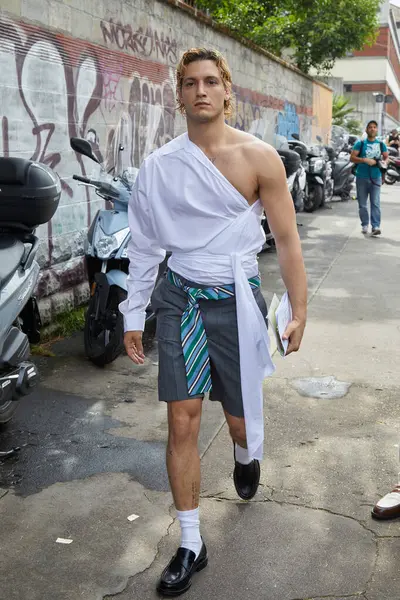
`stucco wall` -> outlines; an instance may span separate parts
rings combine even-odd
[[[90,191],[77,185],[71,178],[74,173],[89,176],[97,170],[91,161],[78,158],[68,145],[70,136],[86,137],[94,142],[99,155],[110,168],[114,163],[119,143],[123,142],[126,148],[124,155],[125,166],[139,167],[145,156],[184,130],[184,123],[175,110],[174,90],[176,65],[183,50],[194,46],[205,45],[217,48],[227,56],[233,74],[236,111],[231,124],[274,144],[277,134],[288,135],[297,131],[306,142],[329,123],[312,110],[321,110],[321,102],[315,102],[317,84],[329,104],[330,92],[295,70],[251,48],[168,1],[154,0],[93,0],[86,2],[79,0],[0,0],[0,80],[1,100],[0,155],[22,156],[46,163],[56,170],[62,179],[63,193],[60,206],[52,222],[39,230],[41,240],[40,261],[42,269],[39,290],[44,321],[48,321],[53,313],[80,303],[87,297],[83,258],[83,242],[87,228],[102,202]]]

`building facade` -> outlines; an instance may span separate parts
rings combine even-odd
[[[354,117],[358,119],[365,125],[369,120],[374,119],[378,121],[380,130],[386,133],[394,128],[400,127],[400,46],[398,24],[400,27],[400,8],[386,0],[380,10],[380,24],[378,36],[373,46],[366,46],[362,51],[354,51],[345,58],[337,61],[332,71],[332,77],[343,78],[343,91],[345,96],[350,98],[350,104],[356,108]],[[387,99],[391,99],[391,103],[376,102],[378,96],[384,95]]]

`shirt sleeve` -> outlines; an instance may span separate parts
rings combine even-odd
[[[144,331],[146,308],[149,303],[158,273],[159,265],[165,258],[166,253],[159,245],[153,224],[153,218],[150,205],[146,193],[145,163],[140,170],[134,186],[128,209],[128,218],[131,236],[128,246],[129,270],[127,281],[128,294],[127,299],[119,305],[120,312],[124,315],[124,331]]]

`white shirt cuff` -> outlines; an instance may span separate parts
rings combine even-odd
[[[124,332],[131,331],[144,331],[145,325],[145,319],[146,315],[145,310],[144,312],[127,314],[128,315],[123,315],[124,319]]]

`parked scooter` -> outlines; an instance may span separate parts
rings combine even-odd
[[[331,133],[331,151],[333,170],[333,174],[334,189],[333,194],[340,197],[342,201],[346,201],[350,200],[355,178],[353,165],[350,161],[350,153],[355,142],[353,136],[349,136],[348,132],[343,128],[339,126],[333,126]]]
[[[296,152],[300,158],[300,163],[293,186],[292,196],[294,199],[295,206],[298,205],[296,212],[300,212],[304,210],[304,203],[308,193],[307,170],[308,166],[307,151],[307,146],[301,141],[295,139],[293,140],[289,140],[288,143],[290,150]],[[297,204],[294,198],[298,198]]]
[[[123,340],[124,336],[123,318],[117,306],[127,298],[127,279],[129,267],[128,246],[130,235],[128,220],[128,204],[134,181],[128,178],[126,173],[112,176],[106,172],[96,157],[89,142],[78,138],[71,138],[70,143],[74,151],[88,157],[100,165],[100,175],[98,180],[74,175],[73,178],[85,185],[94,187],[97,195],[113,205],[113,210],[105,209],[97,212],[88,231],[85,247],[85,256],[91,294],[85,320],[84,335],[85,352],[90,360],[98,366],[103,366],[115,360],[124,348]],[[152,322],[156,318],[150,304],[146,312],[146,324]],[[165,268],[165,261],[160,267],[159,275]],[[125,149],[120,145],[121,152]]]
[[[304,211],[311,212],[324,205],[325,201],[331,199],[333,195],[332,167],[326,150],[320,145],[307,146],[307,161],[306,165],[307,181],[307,188],[308,192],[304,201]],[[297,142],[300,142],[299,135],[294,133],[292,136]],[[322,141],[321,137],[317,137],[318,141]]]
[[[40,225],[50,221],[57,209],[61,193],[61,184],[57,175],[47,166],[21,158],[0,158],[0,425],[8,423],[17,408],[19,399],[32,392],[39,379],[37,367],[29,359],[31,343],[39,343],[41,320],[34,293],[39,275],[39,266],[36,258],[39,242],[34,230]]]
[[[390,154],[388,158],[388,167],[385,176],[385,184],[392,185],[400,180],[400,156],[395,156]]]
[[[333,166],[334,196],[339,196],[343,202],[351,199],[351,194],[355,178],[353,171],[353,165],[350,161],[349,155],[345,156],[337,156],[334,161]]]

